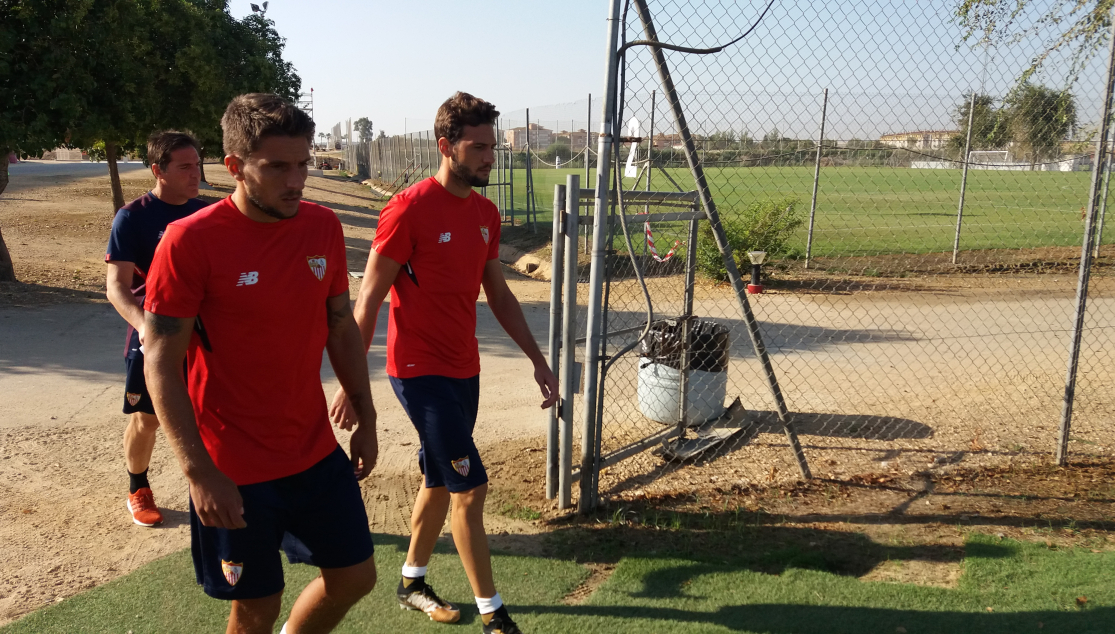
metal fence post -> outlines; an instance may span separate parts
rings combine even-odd
[[[730,245],[727,241],[716,206],[713,200],[676,90],[661,47],[650,46],[650,50],[660,77],[665,96],[670,104],[678,131],[681,135],[690,169],[695,181],[702,205],[708,218],[743,315],[754,350],[762,365],[767,383],[776,407],[777,413],[803,479],[811,479],[811,472],[796,432],[788,409],[750,304]],[[658,38],[645,0],[635,0],[635,5],[644,28],[647,41],[657,42]],[[598,234],[603,228],[599,216],[594,219]],[[604,213],[598,206],[596,214]],[[597,235],[595,242],[603,242]],[[594,247],[594,259],[598,256]]]
[[[1067,462],[1068,444],[1074,403],[1083,325],[1086,312],[1089,282],[1095,238],[1096,220],[1101,202],[1102,169],[1105,164],[1108,150],[1108,135],[1111,127],[1112,99],[1115,92],[1115,20],[1113,20],[1110,38],[1109,62],[1104,95],[1104,104],[1100,131],[1094,163],[1088,210],[1086,218],[1077,289],[1073,336],[1066,378],[1063,407],[1055,459],[1058,465],[1064,466]]]
[[[561,382],[561,407],[560,438],[559,509],[570,508],[572,501],[573,405],[579,382],[576,360],[577,286],[579,274],[578,262],[579,242],[578,228],[580,212],[580,180],[578,175],[569,174],[566,180],[566,214],[563,239],[563,292]],[[582,479],[582,489],[586,485]]]
[[[969,168],[969,162],[970,149],[976,92],[973,90],[970,102],[965,146],[962,161],[962,178],[958,206],[953,250],[951,264],[957,264],[963,214],[965,202],[966,186]]]
[[[1111,170],[1112,164],[1110,149],[1107,153],[1107,159],[1105,162],[1103,191],[1102,200],[1100,208],[1093,257],[1099,257],[1099,251],[1102,243],[1109,189],[1111,178]]]
[[[608,218],[610,191],[609,184],[610,158],[614,123],[613,119],[617,89],[618,43],[622,0],[610,0],[608,27],[605,96],[602,112],[602,131],[599,137],[593,220],[593,242],[589,281],[589,291],[584,370],[583,427],[581,453],[581,482],[578,509],[584,513],[595,508],[597,494],[588,483],[593,482],[596,416],[601,343],[603,334],[600,327],[603,311],[603,287],[609,226]]]
[[[815,214],[817,201],[820,169],[822,157],[824,133],[827,111],[827,106],[828,88],[824,89],[820,127],[815,164],[815,170],[808,227],[806,251],[804,267],[809,268],[814,231]]]
[[[560,274],[560,267],[564,265],[564,228],[560,211],[565,209],[566,185],[555,184],[552,241],[551,280],[549,334],[549,345],[548,356],[551,371],[557,376],[561,376],[560,363],[563,303],[562,284],[564,276]],[[559,398],[558,402],[550,408],[548,415],[546,491],[547,500],[556,498],[559,477],[558,450],[558,422],[563,404]]]
[[[592,182],[591,177],[590,149],[591,147],[591,122],[592,98],[591,93],[588,96],[588,107],[586,125],[585,156],[585,181],[586,185]],[[584,234],[584,249],[586,254],[590,253],[590,247],[589,230],[586,224]]]

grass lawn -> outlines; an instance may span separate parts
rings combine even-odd
[[[877,167],[824,167],[821,171],[813,246],[814,257],[862,256],[895,253],[924,253],[952,251],[959,194],[960,171]],[[973,170],[969,172],[961,241],[961,250],[1079,246],[1082,236],[1081,208],[1086,206],[1091,176],[1089,172],[1030,172]],[[813,167],[714,167],[705,171],[716,202],[724,215],[755,200],[797,196],[801,217],[808,218],[813,181]],[[539,169],[534,171],[535,197],[543,232],[550,233],[554,184],[565,184],[566,174],[581,174],[582,187],[592,187],[596,175],[586,184],[583,169]],[[515,170],[515,205],[520,214],[525,208],[525,170]],[[685,189],[694,187],[687,169],[672,168],[667,171]],[[651,181],[654,189],[672,190],[672,185],[656,170]],[[803,252],[806,232],[804,225],[795,239]],[[626,179],[625,187],[635,187],[633,179]]]
[[[674,632],[865,633],[872,632],[1017,634],[1023,632],[1101,633],[1115,630],[1115,587],[1110,582],[1115,553],[1073,549],[1061,549],[973,534],[967,540],[959,586],[951,589],[858,580],[854,575],[828,571],[827,562],[843,555],[803,545],[749,552],[745,532],[718,543],[719,555],[692,558],[684,547],[657,551],[623,547],[623,535],[613,535],[618,550],[613,574],[581,604],[569,604],[562,599],[589,576],[589,570],[574,561],[592,556],[594,541],[576,528],[547,537],[553,557],[495,556],[497,583],[524,631],[532,633],[599,632]],[[206,598],[193,581],[188,551],[153,562],[130,575],[40,611],[1,629],[2,633],[213,632],[223,629],[228,605]],[[372,595],[356,606],[337,632],[451,632],[459,628],[435,624],[416,614],[400,611],[392,598],[398,570],[406,551],[404,539],[377,535],[377,562],[382,580]],[[440,551],[432,563],[430,580],[444,597],[462,605],[462,631],[479,631],[479,621],[461,568],[454,555]],[[285,608],[312,575],[311,567],[287,567],[288,594]],[[898,556],[917,557],[914,549],[886,551]],[[678,542],[666,534],[663,545]]]

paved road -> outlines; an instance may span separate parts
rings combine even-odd
[[[64,175],[87,176],[108,175],[108,163],[40,161],[31,160],[9,165],[9,175],[13,177],[22,175],[31,176],[53,176]],[[149,169],[142,162],[136,161],[118,163],[119,172],[129,172]]]

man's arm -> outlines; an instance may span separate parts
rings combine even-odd
[[[544,398],[542,409],[550,408],[558,400],[558,382],[533,337],[518,301],[508,286],[498,258],[486,261],[482,281],[488,305],[502,327],[533,363],[535,368],[534,375]]]
[[[157,415],[190,485],[190,493],[195,509],[204,525],[232,529],[246,527],[243,517],[243,503],[236,484],[216,467],[202,442],[182,372],[183,363],[192,333],[194,318],[174,318],[147,312],[145,316],[146,341],[145,346],[145,380]]]
[[[327,299],[327,315],[329,332],[326,347],[331,364],[358,422],[350,442],[350,455],[357,479],[362,479],[370,474],[376,463],[378,455],[378,443],[376,427],[376,413],[370,389],[365,349],[362,345],[361,332],[349,306],[348,292]]]
[[[401,268],[401,264],[372,250],[367,263],[364,276],[353,313],[355,322],[358,327],[365,355],[369,349],[373,338],[380,308]],[[357,417],[346,396],[346,387],[343,382],[335,395],[330,408],[330,416],[333,423],[344,429],[350,429]],[[363,362],[366,373],[366,358]]]
[[[107,261],[106,295],[110,302],[121,316],[136,330],[140,333],[140,342],[144,344],[145,317],[142,302],[131,291],[131,286],[133,279],[135,266],[133,262],[119,261]]]

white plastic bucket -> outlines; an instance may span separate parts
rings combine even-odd
[[[644,365],[641,359],[640,367],[638,371],[637,392],[640,409],[643,415],[652,420],[665,424],[674,424],[678,423],[681,372],[664,364],[649,363]],[[692,370],[689,374],[688,385],[687,424],[699,423],[719,416],[724,412],[727,382],[727,373]]]

